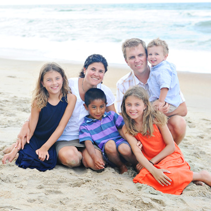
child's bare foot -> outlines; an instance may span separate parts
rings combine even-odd
[[[197,185],[203,186],[204,184],[204,182],[200,181],[194,181],[193,183]]]
[[[211,186],[211,175],[208,171],[204,170],[200,172],[199,173],[202,179],[200,180],[203,182],[210,186]]]
[[[2,164],[6,164],[7,159],[10,163],[11,162],[16,158],[16,160],[18,156],[17,151],[16,153],[13,149],[13,151],[9,153],[4,155],[2,159]]]
[[[139,163],[137,164],[136,164],[135,168],[138,173],[140,172],[140,170],[144,167]]]
[[[6,154],[10,153],[13,149],[15,147],[16,143],[12,144],[12,145],[8,147],[3,150],[3,153]]]
[[[127,165],[123,165],[119,167],[119,173],[122,174],[125,172],[129,171],[128,170],[126,166]]]

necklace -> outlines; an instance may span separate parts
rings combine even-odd
[[[82,88],[85,94],[85,92],[83,84],[84,78],[82,81]]]

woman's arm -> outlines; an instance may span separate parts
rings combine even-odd
[[[116,112],[116,110],[114,104],[111,105],[107,107],[106,106],[106,110],[107,112],[112,111]]]
[[[48,151],[51,146],[55,143],[62,134],[73,112],[76,102],[76,96],[72,94],[68,94],[67,96],[68,104],[66,108],[62,118],[58,126],[54,132],[50,137],[40,149],[36,150],[37,155],[38,155],[40,160],[44,161],[46,158],[48,161],[49,157]]]
[[[16,143],[15,148],[18,148],[19,150],[24,148],[24,146],[26,142],[29,143],[30,137],[29,139],[30,134],[29,125],[30,117],[29,115],[29,120],[25,121],[25,122],[22,127],[17,137],[17,139]]]

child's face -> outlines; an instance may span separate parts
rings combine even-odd
[[[149,63],[153,66],[151,67],[155,66],[165,60],[166,60],[166,59],[168,55],[164,55],[163,48],[162,46],[155,46],[151,47],[147,49],[148,53],[148,59]]]
[[[127,114],[131,119],[138,120],[142,119],[144,110],[146,107],[143,101],[140,99],[134,96],[130,96],[126,98],[125,103],[126,112]]]
[[[60,73],[56,71],[52,70],[48,72],[44,75],[44,77],[42,83],[43,87],[45,87],[49,94],[54,94],[52,95],[59,94],[61,93],[61,89],[63,84],[63,79]]]
[[[88,109],[86,105],[85,104],[85,108],[88,110],[90,117],[91,118],[101,120],[105,112],[106,108],[106,103],[101,99],[95,99],[97,100],[93,100],[88,106]]]

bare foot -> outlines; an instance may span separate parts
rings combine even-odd
[[[211,175],[208,171],[204,170],[200,172],[199,173],[202,179],[200,180],[203,182],[210,186],[211,186]]]
[[[122,174],[125,172],[129,171],[128,170],[126,166],[127,165],[123,165],[119,167],[119,173]]]
[[[197,185],[203,186],[204,184],[204,182],[200,181],[194,181],[193,183]]]
[[[15,147],[16,143],[12,144],[12,145],[8,147],[3,150],[3,153],[6,154],[10,153],[13,149]]]
[[[137,172],[139,173],[140,171],[143,167],[139,162],[138,165],[137,163],[135,167]]]
[[[4,155],[2,159],[2,164],[6,164],[7,159],[10,163],[11,162],[16,158],[17,160],[18,154],[14,149],[13,151],[9,153]]]

